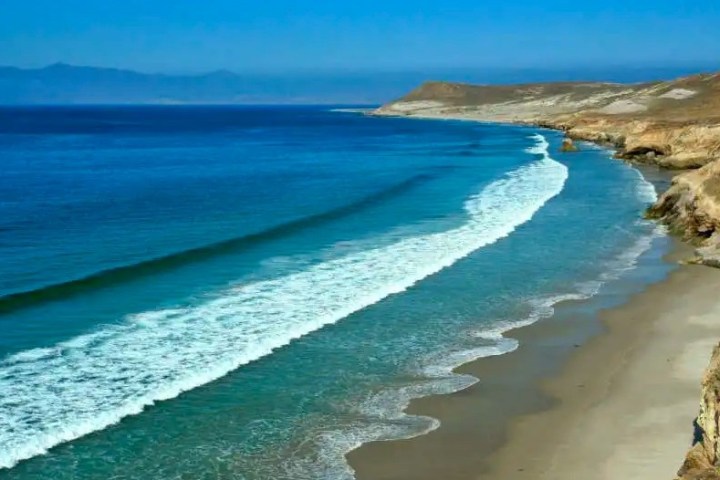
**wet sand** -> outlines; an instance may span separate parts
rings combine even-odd
[[[559,308],[554,317],[505,334],[520,340],[519,350],[506,355],[480,359],[458,368],[457,372],[473,374],[481,380],[476,385],[456,394],[423,398],[412,402],[407,412],[433,416],[443,423],[430,434],[407,440],[369,443],[347,455],[360,480],[570,479],[673,478],[692,440],[693,425],[700,399],[700,379],[714,345],[720,338],[720,270],[696,266],[681,266],[664,281],[654,284],[622,305],[602,312],[599,321],[588,322]],[[688,246],[678,245],[673,255],[678,258],[688,255]]]

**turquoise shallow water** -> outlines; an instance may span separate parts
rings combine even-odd
[[[280,108],[179,107],[59,108],[0,109],[0,156],[5,174],[0,181],[0,271],[0,479],[183,479],[352,478],[342,454],[365,441],[416,435],[436,427],[438,421],[401,414],[410,397],[457,390],[478,380],[449,373],[453,366],[474,358],[511,351],[517,345],[500,334],[509,327],[543,319],[561,299],[586,298],[629,281],[649,281],[633,266],[645,257],[655,259],[663,244],[662,233],[638,215],[654,197],[654,189],[634,168],[609,160],[607,151],[588,147],[576,155],[558,155],[559,134],[525,127],[367,117],[312,107]]]

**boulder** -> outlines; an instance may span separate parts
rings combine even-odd
[[[560,150],[562,152],[576,152],[578,149],[571,138],[567,137],[565,139],[564,137]]]

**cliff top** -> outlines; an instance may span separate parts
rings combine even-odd
[[[420,115],[424,113],[431,115],[459,113],[475,113],[483,119],[505,121],[525,121],[546,120],[557,115],[577,115],[614,118],[651,119],[655,121],[686,122],[720,121],[720,74],[700,74],[674,80],[632,84],[585,82],[536,83],[509,85],[473,85],[458,83],[433,81],[425,83],[405,96],[380,108],[378,113]]]
[[[566,131],[570,137],[615,144],[621,157],[644,160],[671,168],[696,168],[720,157],[720,73],[694,75],[673,80],[631,84],[592,82],[568,82],[507,85],[474,85],[445,82],[427,82],[405,96],[378,109],[374,114],[445,118],[473,119],[482,121],[537,124]]]

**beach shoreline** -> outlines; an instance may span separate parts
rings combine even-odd
[[[603,312],[600,318],[607,331],[593,338],[571,355],[559,374],[540,383],[541,390],[556,401],[554,408],[518,417],[509,426],[509,441],[490,457],[492,468],[486,478],[505,478],[521,472],[529,478],[567,479],[580,477],[589,479],[634,478],[673,478],[681,465],[685,454],[693,442],[693,422],[698,412],[702,376],[720,333],[720,304],[712,293],[720,286],[720,272],[706,267],[682,265],[664,280],[647,288],[622,306]],[[674,253],[682,252],[686,247],[678,247]]]
[[[358,479],[445,479],[572,478],[673,477],[692,442],[694,421],[700,396],[700,380],[720,331],[720,305],[711,294],[720,286],[720,271],[706,267],[681,265],[665,279],[642,290],[621,305],[602,312],[596,330],[572,326],[573,318],[555,317],[505,333],[521,342],[517,351],[505,355],[478,359],[458,367],[455,372],[476,376],[481,382],[458,393],[414,399],[406,413],[427,415],[441,420],[439,429],[412,439],[368,443],[347,455]],[[676,240],[667,260],[673,262],[685,256],[691,247]]]
[[[720,271],[702,266],[679,265],[668,277],[641,290],[619,305],[600,313],[597,331],[568,333],[567,326],[553,318],[504,333],[520,342],[519,350],[501,356],[480,358],[455,368],[454,372],[479,377],[479,384],[459,392],[413,400],[405,413],[434,417],[441,422],[438,430],[410,439],[368,443],[346,455],[358,479],[505,479],[520,476],[528,478],[614,478],[624,476],[656,476],[673,478],[692,442],[694,420],[697,414],[701,377],[720,332],[720,320],[712,321],[712,312],[720,313],[720,303],[713,299],[712,291],[720,286]],[[530,362],[537,362],[558,328],[563,332],[564,352],[523,374],[519,371]],[[672,263],[691,257],[693,248],[675,237],[665,260]],[[518,390],[517,374],[526,375],[524,391],[497,393],[497,386]],[[498,421],[477,420],[493,410],[493,404],[502,406]],[[482,121],[468,117],[413,116],[413,118]],[[514,375],[515,386],[501,380],[502,375]],[[673,322],[673,317],[698,319],[694,322]],[[606,142],[588,141],[603,148],[611,148]]]

